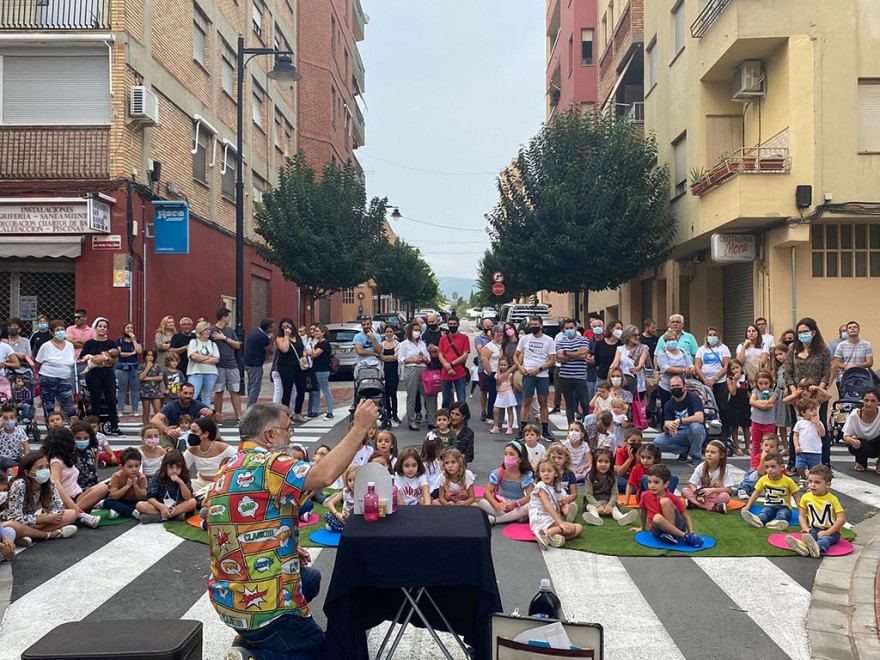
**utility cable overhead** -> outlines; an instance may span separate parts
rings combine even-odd
[[[412,218],[407,216],[401,215],[400,218],[420,224],[422,224],[440,228],[456,230],[458,231],[485,232],[485,228],[481,228],[477,229],[460,227],[438,224]]]
[[[427,174],[447,176],[498,176],[499,172],[495,171],[491,172],[453,172],[432,170],[406,165],[378,157],[359,149],[357,153],[378,161],[397,167],[404,169]]]

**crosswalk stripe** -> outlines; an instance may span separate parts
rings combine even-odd
[[[669,660],[683,660],[684,656],[652,609],[618,557],[599,555],[579,551],[562,549],[543,553],[556,592],[562,602],[565,618],[571,621],[600,622],[605,630],[605,657],[617,660],[643,660],[646,656],[646,650],[650,649],[649,656]],[[577,575],[580,580],[571,580],[572,575]]]
[[[230,646],[235,636],[234,630],[223,623],[210,601],[209,595],[206,589],[199,598],[180,619],[197,620],[203,622],[203,658],[218,659],[223,657]],[[308,548],[313,563],[321,552],[321,548]]]
[[[837,491],[852,498],[876,508],[880,508],[880,486],[873,483],[852,477],[839,471],[835,471],[831,487],[831,493]]]
[[[806,629],[806,618],[810,602],[810,593],[787,574],[766,558],[756,557],[721,558],[696,558],[692,559],[726,594],[741,609],[793,660],[809,660],[810,654]]]
[[[5,657],[15,658],[45,634],[48,628],[84,618],[180,544],[184,539],[150,525],[136,525],[101,548],[11,603],[0,631],[0,647]],[[62,540],[50,543],[66,543]]]

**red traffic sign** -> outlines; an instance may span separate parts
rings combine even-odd
[[[503,283],[497,281],[492,287],[492,293],[497,296],[503,295],[505,291],[505,287]]]
[[[493,282],[498,283],[503,283],[505,278],[504,277],[503,273],[500,271],[495,271],[492,275]]]

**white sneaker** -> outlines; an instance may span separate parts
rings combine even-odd
[[[108,518],[111,520],[117,519],[119,517],[119,513],[113,509],[109,509],[108,512]]]
[[[805,543],[796,537],[788,534],[785,539],[786,544],[788,547],[799,555],[805,557],[810,555],[810,552]]]
[[[140,520],[141,516],[141,514],[139,511],[135,510],[134,510],[132,514],[132,517],[138,520]]]
[[[546,531],[541,530],[533,532],[538,544],[542,551],[547,551],[549,547],[548,538]]]
[[[745,509],[743,509],[740,514],[742,519],[751,526],[758,528],[763,528],[764,524],[758,516]]]
[[[97,516],[85,513],[81,513],[79,516],[79,520],[84,524],[92,528],[98,528],[101,519]]]
[[[563,547],[565,543],[565,539],[562,535],[558,534],[554,534],[548,538],[548,542],[551,546],[555,548],[559,548]]]
[[[604,520],[599,516],[589,511],[585,511],[582,515],[582,519],[589,525],[599,526],[604,525]]]
[[[821,554],[821,549],[816,540],[810,533],[803,533],[801,539],[808,551],[810,556],[814,558],[819,558]]]
[[[737,492],[737,498],[743,500],[748,500],[750,496],[745,489],[740,488]]]
[[[618,525],[623,526],[627,526],[634,523],[639,516],[639,509],[631,509],[626,513],[621,516],[617,521]]]
[[[768,522],[765,526],[766,528],[771,529],[778,531],[783,531],[787,529],[789,525],[789,522],[783,519],[776,519]]]
[[[62,538],[69,538],[77,533],[78,529],[75,525],[67,525],[58,530],[61,534]]]

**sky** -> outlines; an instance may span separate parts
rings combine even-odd
[[[539,129],[544,118],[545,42],[545,3],[538,0],[447,0],[441,3],[424,0],[361,0],[369,21],[359,47],[366,71],[365,107],[366,145],[355,152],[366,174],[368,197],[385,197],[405,217],[391,225],[396,234],[419,249],[438,276],[476,277],[477,262],[489,244],[485,218],[497,201],[496,181],[498,173]],[[452,229],[429,226],[425,222],[448,226]]]

